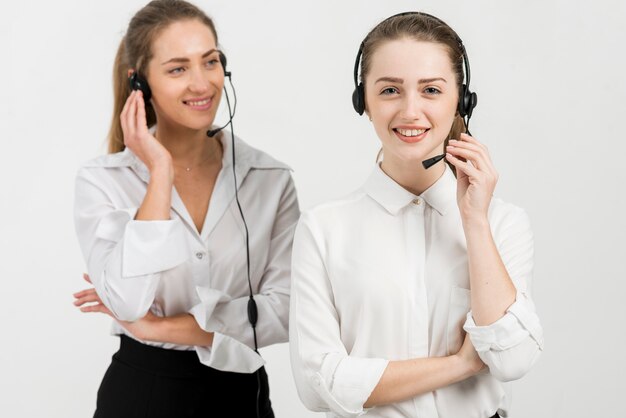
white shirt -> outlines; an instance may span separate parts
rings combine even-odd
[[[509,393],[503,382],[521,377],[535,362],[543,346],[542,328],[529,295],[533,264],[533,246],[529,220],[523,210],[494,198],[490,204],[489,221],[498,250],[517,290],[516,301],[502,318],[488,326],[475,326],[470,310],[470,287],[466,242],[456,199],[456,180],[449,167],[438,181],[420,196],[415,196],[396,183],[377,166],[363,187],[345,198],[321,205],[303,214],[296,229],[293,248],[290,335],[292,368],[301,400],[309,409],[328,412],[327,417],[354,417],[366,413],[368,417],[471,418],[489,418],[497,411],[504,417],[509,417]],[[474,346],[489,370],[466,380],[402,402],[364,410],[363,405],[379,381],[389,361],[457,354],[463,342],[463,328],[469,333]]]
[[[121,320],[134,321],[144,316],[149,309],[158,316],[170,316],[190,312],[204,330],[215,333],[212,347],[191,347],[151,342],[147,344],[173,349],[196,350],[202,363],[220,370],[249,373],[264,365],[262,358],[254,352],[253,333],[247,317],[248,290],[244,226],[236,204],[232,164],[231,134],[225,131],[222,137],[223,153],[222,168],[217,178],[201,233],[196,228],[180,197],[174,187],[169,220],[149,221],[133,220],[145,196],[150,175],[145,165],[127,148],[123,152],[102,156],[85,163],[77,174],[75,200],[75,226],[89,274],[96,290],[105,305]],[[250,235],[251,280],[258,311],[257,335],[259,347],[287,341],[291,250],[294,229],[299,215],[296,193],[288,167],[235,137],[237,185],[240,200]],[[131,336],[115,321],[112,332]]]

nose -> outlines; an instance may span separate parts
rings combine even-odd
[[[189,71],[189,80],[188,89],[192,92],[196,94],[206,93],[209,89],[211,84],[208,76],[205,72],[198,70]]]
[[[401,105],[402,106],[400,115],[403,119],[412,120],[416,120],[420,118],[423,114],[423,100],[417,92],[406,92],[403,98]]]

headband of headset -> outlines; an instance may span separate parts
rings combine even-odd
[[[389,17],[378,24],[377,26],[393,18],[408,15],[418,15],[430,17],[450,29],[455,36],[461,50],[464,62],[465,72],[465,83],[462,83],[461,90],[459,94],[458,112],[463,117],[467,117],[467,124],[477,103],[477,95],[470,90],[470,85],[471,75],[469,61],[464,45],[460,37],[444,22],[440,19],[427,13],[419,12],[402,12]],[[363,83],[358,81],[359,68],[364,47],[369,35],[361,42],[356,58],[354,68],[354,79],[355,89],[352,96],[353,107],[360,116],[365,112],[365,93]]]

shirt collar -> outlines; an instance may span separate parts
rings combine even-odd
[[[239,183],[251,169],[281,169],[292,170],[289,166],[273,158],[267,154],[255,148],[250,146],[237,136],[234,137],[235,147],[236,169]],[[107,154],[91,160],[84,165],[88,167],[131,167],[146,183],[149,179],[149,171],[145,165],[128,147],[116,154]],[[220,136],[223,149],[222,165],[223,169],[232,167],[233,156],[232,155],[232,140],[230,132],[224,130]]]
[[[411,203],[418,197],[401,186],[397,183],[383,171],[378,163],[363,187],[366,193],[373,199],[386,209],[390,214],[395,215],[403,208]],[[450,168],[446,166],[444,173],[438,180],[419,196],[442,216],[446,214],[450,208],[455,204],[456,188],[456,179]]]

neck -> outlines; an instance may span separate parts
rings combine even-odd
[[[443,174],[446,168],[443,160],[428,169],[424,168],[420,161],[410,161],[393,159],[393,156],[385,156],[381,164],[381,169],[397,183],[410,192],[416,195],[420,195],[437,181]]]
[[[196,166],[202,163],[206,163],[221,162],[222,156],[220,138],[219,134],[212,138],[207,137],[205,129],[199,130],[195,130],[182,127],[173,127],[166,123],[158,123],[155,136],[171,154],[174,164],[179,166],[190,167]]]

